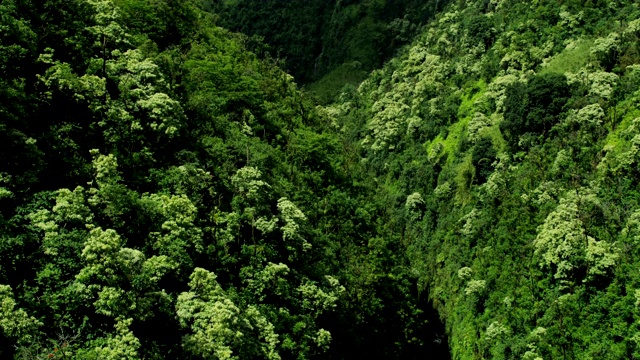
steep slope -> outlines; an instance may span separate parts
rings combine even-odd
[[[441,10],[412,43],[357,87],[346,87],[332,106],[316,106],[278,66],[248,39],[217,26],[210,1],[100,0],[5,0],[0,3],[0,309],[0,358],[167,359],[448,358],[447,346],[453,359],[627,359],[640,357],[639,149],[640,145],[640,7],[633,1],[517,1],[397,2]],[[260,17],[272,7],[289,9],[276,17],[304,10],[349,29],[322,39],[335,53],[325,70],[338,70],[324,79],[360,69],[344,63],[338,34],[348,34],[350,49],[377,66],[387,55],[371,37],[397,35],[384,25],[403,14],[380,12],[395,1],[347,1],[332,3],[263,2],[256,12],[245,15]],[[302,73],[315,66],[317,43],[299,66]],[[251,3],[232,0],[221,4],[242,9]],[[432,310],[433,305],[444,323],[448,342]],[[298,38],[285,25],[283,39]]]
[[[414,358],[436,351],[447,353],[446,345],[432,343],[433,332],[441,332],[415,286],[415,277],[409,273],[400,244],[378,240],[375,221],[368,216],[384,204],[370,203],[372,192],[347,161],[330,119],[320,112],[273,62],[260,59],[244,47],[245,37],[215,26],[214,17],[202,9],[199,1],[106,0],[4,0],[0,6],[0,359],[263,359],[352,358],[360,354],[375,358]]]
[[[290,1],[268,0],[260,1],[241,0],[237,1],[206,1],[210,10],[217,15],[221,26],[246,34],[253,40],[260,37],[268,45],[266,50],[261,46],[255,47],[258,52],[269,51],[271,56],[283,59],[284,68],[302,85],[323,79],[321,86],[312,87],[320,99],[327,99],[335,95],[343,85],[362,81],[368,72],[379,67],[392,56],[399,47],[408,43],[429,20],[450,1],[384,0],[332,0]]]
[[[356,89],[343,93],[338,102],[325,108],[351,147],[351,161],[363,167],[376,191],[376,200],[387,205],[380,238],[404,244],[412,268],[445,322],[453,359],[627,359],[640,357],[639,273],[640,249],[637,240],[640,195],[638,191],[638,102],[640,98],[640,9],[634,1],[497,1],[461,1],[451,5],[399,56],[374,73]]]

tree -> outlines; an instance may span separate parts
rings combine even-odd
[[[279,360],[281,356],[275,351],[278,344],[278,335],[274,333],[273,326],[260,313],[256,307],[252,306],[242,309],[234,302],[234,296],[226,293],[217,282],[216,275],[201,268],[196,268],[191,276],[191,280],[189,284],[191,291],[180,294],[176,306],[177,312],[181,325],[189,330],[190,334],[185,336],[183,345],[188,351],[205,359],[216,359],[225,360],[261,357],[272,360]]]
[[[537,75],[530,79],[527,84],[517,83],[508,87],[506,91],[506,98],[504,104],[504,119],[500,124],[500,128],[505,134],[509,142],[513,147],[517,146],[520,136],[527,134],[544,134],[550,130],[552,126],[558,122],[565,109],[564,108],[570,96],[570,90],[566,78],[563,74],[547,73],[548,74]]]
[[[31,316],[22,308],[18,308],[15,300],[13,294],[11,287],[4,285],[0,285],[0,340],[6,344],[10,343],[14,344],[16,348],[31,346],[39,337],[39,329],[43,324],[35,318]],[[8,357],[11,353],[14,346],[9,346],[0,350],[0,355],[4,353]]]
[[[476,170],[474,180],[475,183],[481,184],[485,182],[494,169],[493,164],[497,157],[497,153],[493,146],[492,137],[484,136],[478,140],[472,149],[472,163]]]

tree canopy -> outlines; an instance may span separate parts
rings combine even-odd
[[[640,176],[640,9],[635,1],[451,1],[375,0],[309,1],[5,0],[0,3],[0,359],[424,359],[640,359],[640,194],[637,190]]]

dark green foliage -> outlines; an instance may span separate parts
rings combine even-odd
[[[29,22],[21,16],[20,7],[20,2],[12,1],[5,1],[0,6],[1,31],[0,36],[0,160],[0,174],[11,174],[13,186],[25,188],[34,183],[39,167],[39,162],[42,155],[34,141],[28,137],[34,127],[26,121],[33,113],[32,109],[26,104],[34,100],[30,93],[26,79],[32,77],[28,64],[34,60],[36,48],[36,35],[31,28]]]
[[[527,125],[530,125],[534,131],[546,131],[558,121],[559,117],[563,111],[566,103],[570,96],[569,89],[566,78],[563,74],[555,74],[551,73],[533,77],[527,84],[527,105],[528,103]]]
[[[563,2],[543,1],[533,4],[507,0],[494,9],[495,2],[469,1],[454,6],[397,58],[367,79],[356,92],[357,103],[339,99],[335,108],[347,108],[337,117],[347,133],[359,135],[363,163],[390,217],[384,219],[384,233],[401,234],[410,265],[446,323],[453,359],[574,359],[593,358],[630,359],[638,357],[637,281],[627,265],[638,262],[628,231],[637,231],[637,140],[637,92],[631,89],[636,81],[636,66],[622,68],[619,53],[600,59],[598,44],[577,41],[582,36],[601,39],[620,37],[619,52],[636,47],[639,39],[629,35],[629,30],[610,28],[611,21],[635,18],[635,6],[629,1],[620,2],[618,11],[603,2]],[[386,110],[383,100],[411,107],[385,122],[376,121]],[[375,139],[394,138],[393,147],[376,147]],[[444,91],[429,91],[435,81],[442,81]],[[484,37],[483,29],[495,29],[494,38]],[[430,65],[431,55],[437,55],[439,67]],[[633,49],[624,61],[635,64]],[[453,112],[446,110],[453,103],[458,105]],[[567,59],[574,53],[579,59]]]
[[[481,184],[485,182],[487,178],[493,171],[493,162],[495,161],[497,154],[490,137],[481,137],[476,143],[471,150],[472,156],[472,162],[476,170],[474,180],[476,183]]]
[[[639,48],[640,11],[634,1],[456,1],[378,0],[309,1],[3,0],[0,7],[0,359],[352,359],[640,359],[640,192]],[[318,81],[305,94],[279,66],[285,66],[302,82]],[[231,33],[224,25],[249,34]]]
[[[526,84],[519,82],[510,86],[506,90],[506,94],[504,118],[503,122],[500,125],[502,131],[507,134],[512,144],[516,144],[519,136],[527,132],[527,130],[534,130],[527,127],[528,113],[528,99],[527,92],[528,88]]]
[[[336,135],[334,121],[324,116],[269,56],[248,52],[246,38],[215,26],[216,17],[201,10],[199,1],[98,0],[29,2],[15,0],[0,4],[0,54],[0,227],[0,357],[103,359],[225,358],[225,345],[242,358],[302,359],[320,356],[338,358],[364,353],[409,358],[430,351],[430,342],[410,334],[429,336],[438,323],[426,324],[434,315],[416,291],[414,275],[396,265],[404,260],[399,238],[372,240],[383,225],[373,220],[385,210],[363,194],[373,193],[347,143]],[[309,4],[296,4],[286,13],[307,14],[295,25],[313,25],[304,31],[276,29],[287,44],[296,35],[301,49],[308,44],[315,19],[331,15],[323,2],[314,11],[306,11]],[[369,47],[366,37],[373,28],[376,38],[386,30],[382,22],[362,21],[354,36],[353,49]],[[304,70],[319,52],[314,48],[309,54],[292,52]],[[412,28],[399,24],[392,34],[408,42]],[[371,4],[361,16],[383,17],[381,4]],[[230,322],[220,317],[220,306],[235,314]],[[376,47],[365,50],[362,60],[377,53]],[[216,325],[231,332],[214,335]],[[224,338],[237,331],[243,338]]]
[[[466,24],[466,28],[472,41],[479,43],[483,45],[488,49],[492,46],[495,40],[495,31],[494,24],[491,17],[480,15],[476,16],[470,17]]]
[[[438,10],[442,9],[447,1],[430,1],[426,2],[414,0],[335,1],[318,0],[308,1],[285,1],[271,0],[258,2],[246,0],[227,2],[209,2],[209,9],[220,17],[220,23],[227,28],[249,35],[259,35],[271,48],[271,56],[284,59],[285,68],[301,83],[309,83],[317,80],[346,64],[358,63],[361,70],[367,72],[380,66],[393,55],[399,47],[410,42],[421,26],[427,23]],[[339,85],[334,91],[341,90]]]
[[[535,76],[526,83],[517,83],[508,87],[506,91],[504,118],[500,125],[501,130],[505,133],[511,145],[516,146],[521,135],[529,134],[546,134],[559,119],[570,96],[570,92],[566,77],[562,74],[549,73]]]

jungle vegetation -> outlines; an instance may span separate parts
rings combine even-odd
[[[15,359],[450,359],[640,359],[640,6],[633,0],[464,0],[448,1],[378,0],[295,1],[203,0],[4,0],[0,2],[0,358]]]

